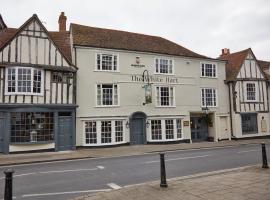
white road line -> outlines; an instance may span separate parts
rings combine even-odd
[[[62,192],[46,193],[30,194],[28,194],[22,195],[22,198],[32,197],[47,196],[62,195],[67,194],[71,194],[86,193],[101,192],[110,191],[113,189],[99,189],[97,190],[92,190],[76,191],[72,191]]]
[[[105,169],[105,167],[103,166],[97,166],[98,169]]]
[[[202,156],[187,157],[183,157],[177,158],[167,159],[165,160],[166,162],[178,160],[193,159],[207,157],[212,156],[210,155],[200,155]],[[148,161],[144,163],[146,164],[156,163],[160,162],[160,160],[156,160],[154,161]]]
[[[93,168],[91,169],[80,169],[66,170],[56,171],[52,171],[38,172],[38,174],[43,174],[58,173],[62,173],[71,172],[86,171],[91,171],[98,170],[98,168]]]
[[[108,183],[107,185],[113,189],[118,189],[122,188],[122,187],[114,183]]]
[[[245,153],[252,152],[261,151],[257,149],[256,150],[252,150],[240,151],[236,153]]]

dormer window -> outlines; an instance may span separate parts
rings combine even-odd
[[[98,53],[97,55],[96,53],[96,70],[101,71],[118,71],[118,56],[113,54]]]
[[[6,95],[16,94],[29,95],[42,95],[43,91],[43,70],[27,67],[11,67],[6,69]]]

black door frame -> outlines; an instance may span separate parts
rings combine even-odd
[[[140,111],[132,113],[129,119],[130,123],[130,144],[133,144],[131,140],[132,136],[133,129],[132,131],[133,125],[132,125],[133,123],[133,119],[142,119],[143,121],[143,133],[142,135],[143,139],[143,143],[141,144],[147,144],[146,129],[146,123],[147,115],[143,112]]]

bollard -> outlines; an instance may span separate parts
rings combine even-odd
[[[262,159],[263,165],[262,163],[262,168],[269,168],[267,160],[267,156],[266,151],[265,143],[261,143],[262,149]]]
[[[5,189],[4,200],[12,200],[13,198],[12,188],[13,184],[12,182],[13,180],[13,176],[14,170],[10,169],[9,169],[5,171],[4,170],[5,176]]]
[[[160,179],[161,177],[160,187],[168,187],[166,179],[166,175],[165,162],[164,153],[160,153],[160,171],[161,175]]]

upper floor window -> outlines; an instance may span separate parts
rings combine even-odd
[[[68,81],[68,74],[60,72],[53,72],[52,75],[52,82],[59,83],[67,83]]]
[[[98,84],[97,87],[97,105],[100,106],[117,106],[118,104],[118,85],[114,84]]]
[[[42,93],[43,79],[43,71],[39,69],[32,68],[26,67],[10,67],[12,68],[7,68],[6,73],[6,94],[18,94],[37,95],[41,95]]]
[[[201,99],[202,107],[207,107],[205,106],[213,107],[217,106],[217,90],[212,88],[202,88],[201,91]]]
[[[173,74],[173,60],[169,59],[157,59],[159,58],[155,59],[156,73],[165,74]]]
[[[216,64],[206,63],[201,63],[201,77],[217,77],[216,68]]]
[[[156,100],[157,106],[174,106],[174,87],[163,87],[159,86],[157,87],[156,88]]]
[[[96,54],[96,69],[100,71],[118,71],[118,56],[113,54],[107,54],[100,53]]]
[[[256,90],[255,83],[247,83],[246,86],[246,93],[247,101],[255,101],[256,99]]]

